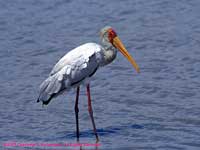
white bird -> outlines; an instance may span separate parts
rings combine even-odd
[[[80,46],[72,50],[62,57],[57,63],[52,70],[49,76],[40,86],[39,98],[38,98],[37,102],[42,101],[45,106],[50,102],[52,98],[58,95],[64,91],[72,88],[73,87],[77,88],[75,107],[76,125],[77,141],[79,141],[79,130],[78,111],[79,113],[78,105],[80,85],[83,83],[86,83],[87,92],[88,100],[88,109],[92,122],[94,133],[96,137],[97,142],[99,141],[93,116],[93,112],[91,102],[90,90],[89,79],[99,68],[108,64],[112,62],[116,57],[117,53],[117,49],[127,58],[136,70],[139,73],[139,68],[135,61],[127,51],[115,32],[111,26],[107,26],[100,30],[101,45],[94,43],[87,43]]]

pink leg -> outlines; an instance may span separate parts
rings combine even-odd
[[[89,112],[93,127],[94,133],[96,137],[96,142],[100,141],[99,140],[96,130],[95,121],[94,123],[93,113],[91,101],[90,90],[90,86],[88,83],[87,87],[87,91],[88,101],[88,112]]]

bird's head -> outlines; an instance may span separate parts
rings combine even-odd
[[[100,36],[103,43],[108,46],[112,46],[116,48],[126,57],[136,70],[139,74],[140,70],[136,62],[131,56],[128,52],[123,44],[117,35],[117,34],[112,27],[108,26],[107,26],[103,28],[102,28],[100,32]]]

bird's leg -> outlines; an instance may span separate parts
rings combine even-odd
[[[76,130],[77,138],[77,142],[79,142],[79,120],[78,116],[79,110],[78,106],[79,94],[80,88],[78,85],[76,95],[75,107],[74,107],[76,119]]]
[[[100,141],[99,140],[96,130],[96,128],[94,120],[92,106],[91,101],[90,90],[90,86],[91,85],[87,84],[87,89],[88,103],[88,109],[92,123],[95,136],[96,136],[96,142]]]

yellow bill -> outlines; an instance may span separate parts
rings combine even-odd
[[[113,40],[113,45],[117,48],[118,48],[121,53],[126,57],[136,70],[139,74],[140,70],[136,62],[131,56],[128,52],[123,44],[120,39],[116,36]]]

